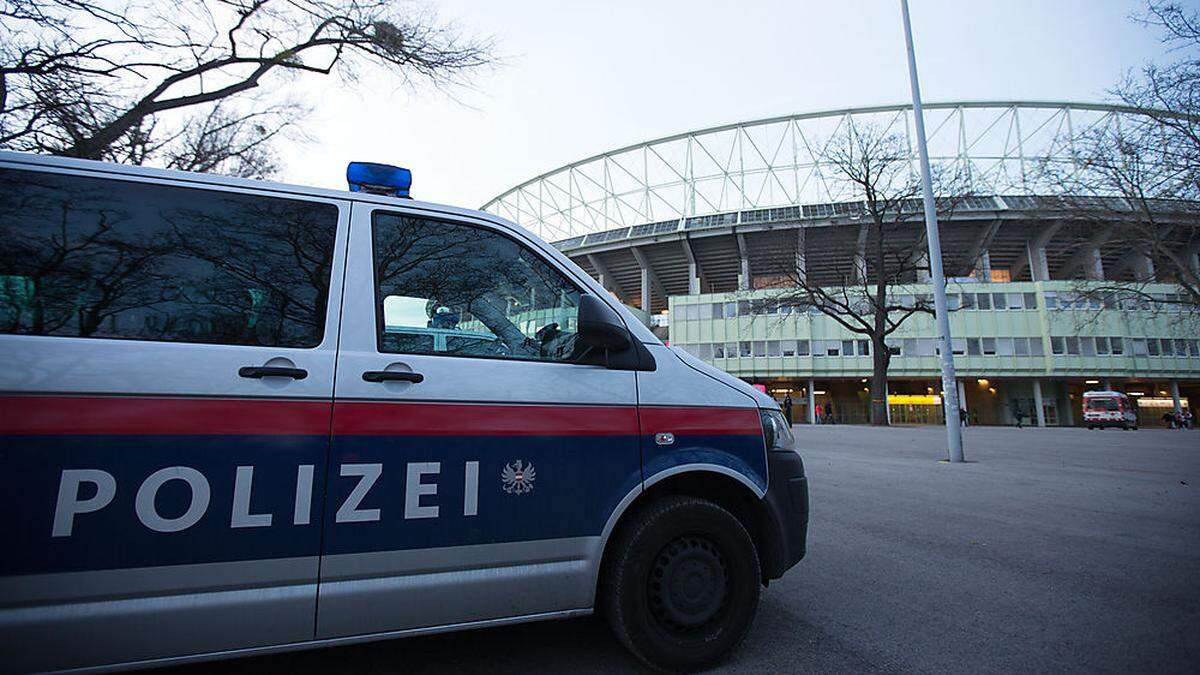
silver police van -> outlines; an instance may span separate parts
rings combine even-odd
[[[0,155],[0,671],[33,671],[129,667],[270,652],[603,612],[621,642],[649,666],[690,671],[716,663],[743,641],[763,587],[795,564],[805,553],[808,497],[803,465],[775,402],[752,387],[664,344],[578,266],[522,228],[486,213],[406,200],[410,175],[387,165],[351,164],[347,192],[22,154]]]

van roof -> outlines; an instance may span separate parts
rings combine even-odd
[[[389,205],[401,204],[408,208],[477,217],[483,216],[488,220],[529,235],[528,231],[519,225],[498,216],[477,210],[430,202],[367,193],[297,185],[264,180],[243,178],[204,173],[119,164],[110,162],[0,150],[0,163],[38,167],[70,169],[121,176],[152,178],[204,185],[234,187],[292,195],[317,197]]]

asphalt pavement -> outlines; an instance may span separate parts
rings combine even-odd
[[[808,557],[763,593],[757,621],[742,649],[717,672],[988,673],[1011,672],[1116,672],[1191,673],[1200,669],[1200,431],[973,428],[965,430],[966,465],[944,464],[945,430],[939,427],[877,428],[840,426],[795,427],[810,479],[812,508]],[[174,674],[290,672],[303,673],[426,673],[635,672],[640,670],[598,619],[590,618],[388,641],[177,668]]]

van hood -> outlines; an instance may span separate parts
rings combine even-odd
[[[779,406],[775,399],[767,394],[760,391],[749,384],[707,363],[678,347],[671,347],[672,352],[684,363],[695,370],[751,397],[759,408],[779,410]]]

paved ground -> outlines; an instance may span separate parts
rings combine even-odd
[[[796,427],[810,476],[813,509],[809,557],[765,591],[756,624],[744,647],[721,672],[1196,672],[1200,665],[1200,431],[1143,430],[1134,432],[1051,429],[975,428],[966,430],[967,465],[937,463],[945,439],[942,428],[800,427]],[[433,673],[626,672],[638,669],[597,619],[585,619],[412,639],[183,668],[178,675],[211,672],[257,673],[275,669],[306,673]]]

